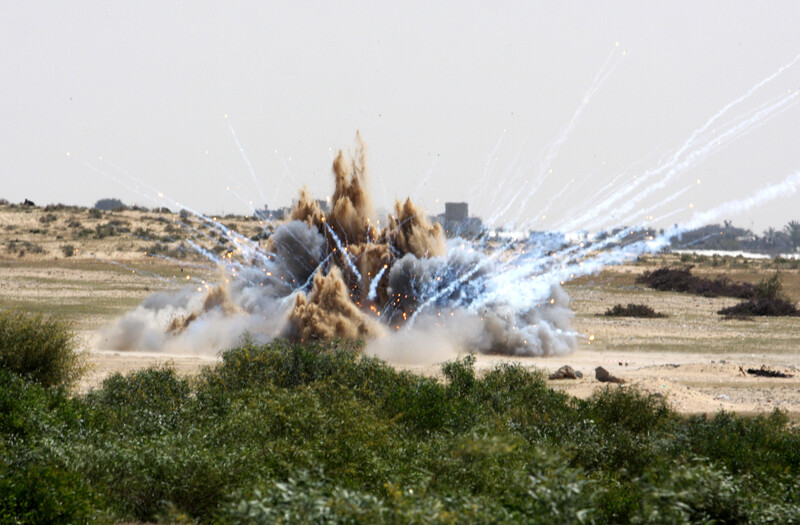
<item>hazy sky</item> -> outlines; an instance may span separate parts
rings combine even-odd
[[[338,148],[352,149],[357,128],[364,135],[377,205],[389,206],[396,197],[413,196],[434,213],[443,211],[443,201],[469,201],[471,213],[489,217],[513,202],[500,221],[531,219],[534,227],[556,226],[597,204],[600,196],[627,186],[664,162],[716,113],[800,55],[800,2],[711,1],[551,2],[379,2],[202,2],[5,1],[0,9],[0,86],[2,121],[0,148],[0,198],[88,205],[108,196],[153,207],[157,193],[207,213],[248,212],[249,204],[288,205],[304,183],[320,198],[332,192],[331,159]],[[787,97],[800,88],[800,66],[798,62],[723,114],[684,155],[696,152],[688,169],[678,169],[666,183],[632,208],[661,219],[661,224],[687,220],[693,212],[747,195],[800,169],[800,98]],[[800,198],[796,195],[731,219],[738,225],[757,229],[800,218]],[[618,204],[589,224],[627,219]],[[713,133],[725,138],[712,148]],[[630,194],[641,194],[648,182]]]

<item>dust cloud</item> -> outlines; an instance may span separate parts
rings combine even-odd
[[[509,246],[480,239],[446,239],[441,225],[434,223],[409,199],[397,202],[385,225],[379,224],[369,194],[365,144],[359,134],[353,155],[340,152],[333,163],[334,189],[328,210],[303,187],[287,219],[264,241],[249,241],[229,231],[240,247],[246,242],[248,257],[218,260],[220,271],[219,285],[188,286],[177,292],[155,294],[103,331],[101,343],[106,349],[212,353],[240,344],[243,336],[262,343],[281,336],[302,342],[335,338],[368,340],[365,352],[398,363],[438,362],[467,351],[525,356],[564,354],[576,346],[576,337],[569,325],[572,316],[567,295],[557,282],[544,278],[530,292],[528,283],[537,275],[516,275],[508,264]],[[515,281],[526,282],[526,293],[515,290]]]

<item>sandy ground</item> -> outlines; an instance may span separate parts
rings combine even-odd
[[[793,414],[793,418],[800,416],[800,379],[796,357],[788,360],[786,356],[695,354],[657,352],[605,351],[584,347],[571,354],[564,356],[518,360],[519,364],[553,372],[566,363],[585,375],[579,380],[549,380],[550,387],[581,398],[589,397],[595,390],[609,385],[595,380],[595,367],[602,367],[626,382],[621,386],[611,384],[611,388],[637,388],[644,392],[662,396],[679,412],[689,414],[714,412],[720,410],[750,413],[770,411],[777,407]],[[758,368],[765,364],[775,370],[781,370],[797,377],[787,379],[772,379],[743,374],[739,369]],[[490,368],[509,359],[495,356],[480,356],[476,362],[479,369]]]
[[[724,410],[750,414],[782,409],[794,419],[800,419],[800,318],[766,318],[747,321],[724,321],[715,311],[737,302],[733,299],[713,299],[679,294],[655,292],[635,284],[635,275],[665,263],[678,264],[677,257],[659,257],[636,264],[608,269],[601,274],[566,284],[575,314],[572,326],[583,335],[577,350],[567,355],[539,358],[477,355],[476,367],[481,372],[508,361],[551,372],[566,364],[584,373],[583,379],[549,381],[552,387],[582,398],[608,385],[595,380],[594,369],[600,365],[627,382],[619,388],[634,388],[663,397],[678,411],[685,414],[708,413]],[[82,348],[87,349],[90,369],[78,387],[81,392],[97,387],[107,376],[165,363],[188,376],[217,361],[215,355],[192,355],[110,351],[103,348],[96,331],[138,304],[153,291],[175,289],[183,284],[187,274],[213,280],[215,271],[195,260],[144,256],[154,241],[123,232],[99,240],[82,231],[116,219],[131,233],[141,228],[156,236],[175,235],[171,248],[180,245],[180,232],[166,226],[174,223],[175,216],[137,212],[109,213],[98,219],[88,217],[85,210],[53,211],[57,219],[44,223],[40,219],[47,214],[42,208],[8,210],[0,205],[0,308],[14,307],[63,316],[72,321],[83,336]],[[712,275],[725,274],[734,279],[755,281],[773,272],[762,262],[745,262],[726,267],[699,266],[694,273]],[[669,317],[661,319],[605,318],[602,313],[615,304],[646,304]],[[793,378],[765,378],[743,375],[739,368],[759,368],[763,365],[792,374]],[[800,300],[800,274],[790,268],[781,274],[791,299]],[[429,375],[439,374],[439,365],[429,363],[397,367]],[[73,243],[77,252],[68,258],[60,247]],[[42,246],[42,252],[31,253],[31,246]],[[244,221],[241,227],[255,228]]]
[[[511,362],[550,373],[567,363],[585,376],[577,380],[550,380],[549,385],[553,388],[581,398],[589,397],[595,390],[609,386],[595,379],[595,368],[601,366],[626,382],[622,386],[610,385],[611,388],[637,388],[644,392],[662,396],[679,412],[687,414],[708,413],[723,410],[741,413],[760,413],[779,408],[787,412],[794,418],[800,418],[800,360],[795,356],[778,355],[712,354],[696,354],[656,352],[604,351],[583,347],[569,355],[541,358],[510,358],[502,356],[477,355],[476,368],[480,374],[500,364]],[[218,361],[217,356],[113,351],[93,348],[88,355],[90,370],[81,381],[79,389],[84,392],[99,385],[106,377],[118,372],[123,374],[146,367],[168,365],[185,375],[193,374]],[[740,369],[759,368],[763,365],[794,375],[794,378],[766,378],[743,374]],[[434,364],[418,365],[397,365],[397,368],[432,376],[439,374],[439,365]]]
[[[78,384],[78,391],[84,393],[99,386],[104,379],[116,373],[125,374],[146,368],[153,367],[169,366],[175,369],[177,373],[186,376],[196,374],[205,366],[213,365],[219,360],[213,356],[199,356],[172,354],[159,354],[143,352],[125,352],[102,350],[90,350],[87,355],[88,359],[89,369]]]

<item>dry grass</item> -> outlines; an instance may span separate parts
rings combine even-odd
[[[103,212],[99,210],[65,206],[29,207],[13,205],[0,205],[0,259],[49,260],[67,258],[88,259],[99,257],[103,259],[126,260],[139,259],[143,254],[152,253],[180,259],[202,260],[184,246],[186,239],[191,237],[199,244],[210,250],[224,251],[213,228],[199,219],[174,213],[161,213],[130,210]],[[217,222],[247,237],[252,237],[262,232],[262,223],[250,217],[214,218]],[[72,250],[65,250],[64,246],[73,246]]]
[[[760,318],[750,321],[733,323],[724,320],[716,313],[721,309],[735,305],[739,300],[728,298],[709,298],[678,293],[660,292],[635,284],[636,276],[653,267],[678,262],[677,256],[657,256],[653,265],[647,259],[634,265],[609,268],[597,275],[583,278],[567,283],[566,288],[572,300],[572,307],[575,313],[574,328],[581,333],[594,336],[600,348],[613,351],[678,352],[692,353],[793,354],[800,345],[800,318]],[[692,270],[694,274],[712,278],[724,273],[734,280],[755,283],[775,273],[768,265],[754,265],[751,269],[734,271],[728,269],[699,266]],[[664,319],[604,318],[603,314],[611,305],[628,303],[643,304],[670,317]],[[792,271],[786,271],[781,274],[785,293],[794,300],[800,290],[800,275]]]

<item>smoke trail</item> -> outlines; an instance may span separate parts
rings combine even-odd
[[[524,246],[483,238],[445,240],[441,226],[432,222],[409,200],[398,202],[383,229],[377,225],[367,189],[368,177],[364,146],[360,136],[353,156],[340,152],[333,162],[334,190],[330,210],[325,213],[305,189],[287,218],[265,242],[253,241],[200,213],[191,213],[236,248],[220,258],[190,240],[189,245],[220,266],[219,284],[194,283],[177,292],[155,294],[104,331],[104,343],[111,348],[201,352],[215,352],[238,343],[245,332],[258,342],[281,336],[303,341],[333,338],[365,338],[371,340],[366,352],[401,361],[413,355],[396,355],[415,341],[424,341],[430,356],[465,351],[531,356],[563,354],[574,348],[580,336],[569,327],[572,314],[562,282],[665,248],[672,239],[683,232],[733,212],[742,211],[794,192],[800,187],[800,171],[790,175],[779,184],[763,188],[754,195],[695,215],[687,224],[638,242],[627,242],[627,236],[644,231],[644,225],[624,230],[592,243],[568,244],[559,233],[532,237]],[[745,128],[776,104],[772,104],[730,127],[729,134]],[[688,154],[683,162],[704,154],[711,142]],[[673,171],[683,166],[673,157],[665,164]]]
[[[247,166],[253,182],[260,194],[263,203],[267,203],[265,195],[261,186],[258,182],[255,172],[249,159],[236,134],[232,124],[228,122],[229,129],[239,151]],[[226,121],[228,117],[226,113],[225,117]]]
[[[594,80],[585,94],[569,122],[545,149],[543,158],[539,163],[536,174],[529,184],[525,181],[520,190],[510,197],[504,206],[494,213],[493,217],[488,220],[492,222],[502,216],[516,204],[517,210],[514,216],[515,221],[519,220],[530,201],[537,192],[543,183],[552,172],[551,165],[558,155],[562,146],[567,142],[574,129],[592,98],[615,69],[619,62],[619,56],[612,64],[612,60],[617,53],[616,45],[612,50],[596,75]],[[523,221],[522,228],[530,227],[531,221]],[[512,188],[521,186],[512,182]]]
[[[731,126],[728,130],[719,135],[715,134],[701,146],[696,145],[714,124],[734,107],[749,99],[760,89],[778,77],[786,70],[795,65],[800,59],[799,54],[794,59],[754,85],[746,92],[724,106],[710,117],[704,124],[692,132],[689,138],[664,162],[654,169],[646,171],[629,186],[623,187],[605,199],[586,209],[585,213],[568,221],[562,225],[563,231],[570,231],[579,228],[592,228],[603,222],[608,210],[622,208],[622,213],[627,213],[638,203],[655,191],[666,186],[675,175],[686,170],[725,142],[730,141],[762,124],[778,112],[784,111],[796,103],[797,91],[778,97],[776,101],[756,110],[753,115]],[[654,177],[664,174],[657,183],[639,191],[640,187],[648,182]],[[789,102],[793,102],[790,106],[785,107]],[[686,159],[680,159],[686,154]]]
[[[432,223],[409,199],[398,203],[384,228],[378,228],[367,189],[367,163],[360,135],[355,153],[349,157],[340,152],[333,164],[335,188],[330,209],[326,214],[304,189],[289,216],[262,245],[193,210],[193,215],[236,248],[220,258],[190,239],[188,245],[220,266],[219,285],[193,284],[174,294],[155,294],[104,331],[104,342],[109,348],[212,352],[235,344],[244,332],[261,342],[280,335],[304,341],[323,338],[388,338],[390,333],[407,333],[416,320],[416,330],[437,328],[454,342],[462,349],[522,355],[542,355],[567,351],[575,345],[575,337],[569,328],[568,298],[558,286],[548,286],[548,295],[556,298],[524,307],[518,302],[503,299],[491,274],[502,267],[489,247],[460,240],[446,243],[441,225]]]

